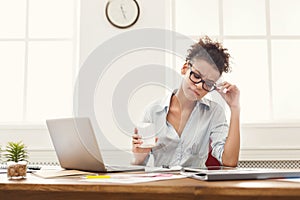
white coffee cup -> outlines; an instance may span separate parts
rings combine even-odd
[[[137,130],[138,128],[138,134],[143,138],[141,138],[143,142],[139,147],[142,148],[151,148],[155,146],[155,125],[152,123],[138,123]]]

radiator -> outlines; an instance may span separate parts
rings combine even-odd
[[[290,169],[300,169],[300,160],[261,160],[257,161],[253,160],[243,160],[238,163],[238,167],[245,168],[273,168]]]

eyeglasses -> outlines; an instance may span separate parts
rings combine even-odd
[[[208,81],[207,79],[207,81],[203,80],[201,75],[193,71],[192,68],[193,67],[191,63],[188,63],[188,64],[190,68],[190,72],[189,79],[195,84],[197,84],[202,83],[202,87],[205,91],[210,92],[216,89],[216,83],[212,81]]]

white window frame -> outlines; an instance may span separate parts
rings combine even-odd
[[[219,35],[209,35],[213,38],[218,38],[222,42],[227,39],[234,40],[250,40],[257,39],[267,41],[267,51],[268,73],[269,81],[268,79],[269,85],[269,100],[268,98],[270,109],[270,120],[266,122],[242,122],[242,126],[249,128],[254,127],[252,128],[259,127],[263,128],[270,127],[294,127],[292,128],[299,127],[300,129],[300,121],[296,120],[286,121],[282,121],[274,120],[273,107],[274,107],[272,99],[273,99],[272,72],[272,41],[285,39],[300,40],[300,35],[271,35],[271,31],[270,0],[265,0],[266,28],[266,35],[225,35],[224,33],[223,10],[223,6],[224,0],[218,0],[218,4],[219,24]],[[176,1],[172,1],[172,11],[171,16],[172,29],[176,31]],[[199,35],[189,35],[187,36],[195,40],[199,39]]]
[[[219,17],[219,35],[210,35],[214,38],[219,38],[221,42],[227,39],[233,40],[238,39],[248,40],[249,39],[261,39],[267,41],[267,51],[268,58],[267,58],[269,70],[269,86],[270,94],[269,98],[270,112],[270,121],[265,122],[245,123],[241,122],[241,148],[239,160],[292,160],[300,160],[300,144],[295,141],[300,141],[300,123],[298,120],[282,121],[275,121],[273,113],[273,104],[272,100],[273,96],[272,91],[272,59],[271,55],[272,51],[272,41],[280,39],[300,39],[300,35],[281,35],[279,36],[271,35],[270,16],[270,0],[265,0],[266,18],[266,35],[262,36],[255,35],[239,36],[234,36],[224,35],[223,18],[223,0],[219,0],[219,5],[218,9]],[[172,30],[175,30],[176,22],[175,24],[176,16],[176,1],[172,1],[172,13],[171,11]],[[195,40],[199,39],[199,35],[187,35]],[[176,63],[175,58],[172,63]]]
[[[80,42],[79,43],[80,33],[80,0],[74,0],[73,27],[73,33],[72,37],[68,38],[61,37],[51,38],[29,38],[29,8],[30,0],[26,0],[25,25],[25,34],[24,38],[0,38],[0,41],[23,41],[25,44],[25,56],[24,69],[23,100],[23,112],[22,121],[16,122],[6,123],[0,122],[0,131],[2,130],[5,132],[9,130],[38,130],[42,131],[46,130],[45,124],[27,121],[26,118],[27,112],[26,107],[27,109],[27,93],[28,87],[27,83],[28,79],[28,56],[29,42],[35,41],[60,42],[68,41],[73,43],[73,53],[72,51],[73,57],[72,64],[73,68],[72,73],[73,71],[73,85],[75,85],[76,77],[77,72],[78,74],[79,68],[79,54],[80,50],[79,46]]]
[[[22,141],[28,148],[29,156],[31,164],[58,164],[58,162],[47,128],[45,124],[38,123],[25,121],[26,115],[26,99],[28,93],[24,92],[23,113],[23,121],[17,122],[8,123],[4,123],[0,122],[0,149],[4,149],[7,143],[13,141]],[[55,38],[57,39],[50,38],[30,39],[28,32],[28,8],[30,0],[26,0],[26,33],[24,39],[8,39],[2,38],[0,41],[24,41],[26,48],[26,58],[24,68],[25,66],[25,78],[23,87],[26,92],[27,86],[26,82],[27,78],[28,56],[28,43],[31,41],[55,41],[53,42],[62,41],[71,41],[73,44],[73,59],[72,63],[73,67],[73,85],[75,85],[76,77],[79,70],[80,36],[80,10],[81,0],[75,0],[74,7],[73,24],[74,22],[73,31],[73,38]],[[0,160],[0,164],[4,161],[3,156]]]

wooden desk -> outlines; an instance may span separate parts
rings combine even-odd
[[[161,199],[165,200],[188,199],[215,199],[219,200],[226,199],[285,199],[300,199],[300,183],[287,182],[283,181],[271,180],[232,181],[209,182],[194,180],[189,178],[173,180],[161,181],[127,185],[123,184],[104,184],[80,182],[78,178],[43,179],[29,174],[26,180],[8,180],[5,174],[0,174],[0,200],[6,200],[19,199],[24,200],[31,199],[29,200],[46,199],[65,200],[69,199],[76,200],[82,199],[86,200],[95,199],[128,199],[132,200],[137,199],[146,199],[156,200]]]

